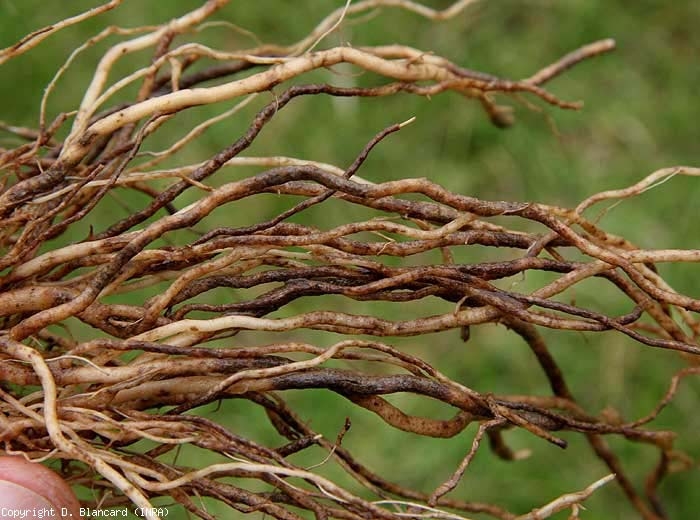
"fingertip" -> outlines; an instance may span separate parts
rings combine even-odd
[[[29,461],[19,456],[0,456],[0,508],[19,513],[23,511],[29,512],[25,518],[39,517],[40,514],[44,519],[55,518],[62,518],[76,520],[80,519],[80,505],[74,493],[65,481],[51,470],[40,464]],[[54,516],[48,514],[53,509]]]

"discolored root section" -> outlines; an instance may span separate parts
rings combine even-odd
[[[158,27],[107,28],[74,52],[58,74],[68,73],[73,59],[109,37],[121,38],[101,57],[79,107],[46,123],[46,107],[57,82],[50,83],[41,105],[39,129],[3,126],[25,142],[14,148],[0,148],[3,185],[0,195],[0,324],[0,422],[5,451],[39,459],[61,459],[65,478],[93,490],[92,508],[132,504],[146,508],[164,496],[202,518],[213,518],[200,501],[207,496],[244,513],[258,512],[278,519],[318,518],[465,518],[478,512],[499,519],[542,519],[568,508],[575,519],[582,501],[613,478],[645,519],[665,518],[656,489],[673,464],[687,462],[674,448],[675,433],[648,427],[674,396],[683,377],[697,374],[700,300],[675,290],[659,275],[656,264],[699,262],[699,250],[644,249],[605,230],[587,209],[602,203],[630,198],[675,175],[699,176],[700,169],[680,166],[657,171],[630,188],[596,194],[571,209],[539,203],[485,200],[449,191],[426,177],[374,182],[356,175],[373,149],[414,120],[394,124],[371,136],[352,164],[339,166],[293,157],[243,155],[273,119],[283,118],[297,97],[359,97],[461,95],[454,102],[479,102],[497,127],[514,124],[510,109],[496,103],[496,98],[539,100],[555,109],[577,109],[580,103],[560,100],[544,84],[580,61],[613,49],[610,39],[586,45],[519,81],[466,69],[431,53],[396,44],[374,47],[324,46],[326,37],[348,20],[379,7],[409,10],[434,22],[467,14],[472,1],[457,2],[442,12],[402,0],[368,0],[346,5],[320,22],[305,39],[289,46],[264,45],[231,53],[188,40],[227,2],[210,0],[195,10]],[[541,332],[542,328],[591,334],[606,331],[633,339],[635,347],[687,359],[656,408],[636,422],[589,412],[577,401]],[[351,424],[349,419],[334,439],[320,434],[285,400],[288,390],[327,390],[374,414],[389,428],[436,438],[454,437],[476,424],[464,461],[444,470],[445,482],[433,490],[410,489],[374,472],[341,443]],[[518,428],[564,449],[568,433],[581,434],[611,473],[579,492],[567,493],[520,516],[496,505],[451,496],[486,437],[495,456],[514,461],[525,455],[509,448],[503,433]],[[499,395],[455,381],[441,368],[393,344],[398,337],[427,335],[454,329],[455,349],[463,348],[475,327],[487,324],[506,326],[527,344],[551,386],[551,395]],[[268,99],[239,137],[201,163],[185,164],[180,151],[215,123],[240,111],[257,96]],[[215,412],[203,417],[192,412],[204,405],[231,399],[243,400],[262,410],[285,443],[274,446],[221,425]],[[241,99],[232,109],[205,121],[157,152],[142,150],[144,142],[190,108]],[[658,464],[641,492],[605,440],[609,435],[653,446],[659,453]],[[626,312],[616,316],[567,300],[573,289],[592,279],[611,288]],[[341,64],[375,75],[375,85],[347,87],[305,81],[309,73]],[[0,52],[0,63],[22,55],[59,30],[119,6],[117,1],[35,33]],[[294,455],[317,448],[349,475],[354,488],[294,462]],[[424,397],[453,412],[448,420],[412,415],[386,397],[400,393]],[[275,195],[281,210],[252,224],[238,226],[233,215]],[[151,63],[109,84],[114,67],[146,48],[152,53]],[[191,445],[211,454],[199,468],[179,464],[175,451]],[[455,254],[477,248],[491,259],[469,263],[455,260]],[[133,100],[110,105],[112,98],[134,83],[139,87]],[[125,215],[117,204],[136,195],[149,200]],[[537,287],[513,282],[532,273],[548,274]],[[407,303],[426,302],[415,315],[402,312]],[[298,331],[315,331],[311,341],[300,341]],[[338,215],[358,215],[366,216],[333,224]],[[91,226],[106,211],[110,224]]]

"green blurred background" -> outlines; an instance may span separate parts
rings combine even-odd
[[[361,23],[346,24],[321,46],[350,42],[355,46],[398,43],[441,54],[461,66],[512,79],[526,77],[575,48],[598,39],[613,37],[619,48],[613,53],[582,63],[546,86],[563,99],[585,101],[583,111],[562,111],[525,96],[538,110],[501,95],[498,101],[515,107],[516,124],[506,131],[493,127],[477,103],[449,93],[428,99],[405,95],[385,99],[341,100],[320,97],[295,100],[269,124],[246,155],[288,155],[346,166],[378,130],[416,115],[417,121],[377,146],[359,175],[374,181],[426,176],[454,191],[488,199],[532,201],[569,206],[598,191],[628,186],[660,167],[697,164],[700,111],[700,1],[479,1],[452,20],[435,23],[396,9],[385,9]],[[646,414],[663,394],[673,373],[684,364],[674,353],[646,348],[614,333],[589,335],[543,331],[574,392],[592,414],[610,405],[629,421]],[[371,469],[404,485],[429,492],[451,474],[471,444],[474,426],[450,440],[427,439],[390,429],[376,417],[327,392],[304,392],[284,394],[314,428],[333,439],[348,415],[354,423],[344,442]],[[508,432],[505,439],[516,449],[531,449],[530,459],[506,463],[482,448],[453,497],[496,503],[521,514],[563,493],[578,490],[607,473],[580,435],[562,434],[571,446],[564,452],[524,432]],[[423,357],[452,378],[481,392],[549,394],[548,386],[525,345],[499,326],[472,327],[472,340],[462,345],[456,331],[387,342]],[[200,4],[195,1],[126,0],[122,6],[91,21],[64,30],[0,70],[0,121],[36,127],[39,100],[46,84],[75,47],[107,25],[133,26],[160,23]],[[604,228],[647,248],[700,248],[700,180],[676,177],[664,185],[614,207],[601,222]],[[289,2],[234,2],[215,16],[256,34],[261,41],[288,44],[301,38],[323,17],[343,1]],[[51,2],[0,0],[0,48],[11,44],[30,31],[96,5],[93,1]],[[675,400],[651,427],[678,430],[677,446],[697,459],[700,449],[699,381],[685,380]],[[179,165],[202,160],[234,141],[269,97],[260,96],[249,108],[212,128],[178,157]],[[82,55],[58,85],[49,103],[49,118],[76,107],[101,54],[116,37]],[[235,431],[276,447],[283,442],[255,407],[235,401],[205,411]],[[668,476],[659,492],[671,518],[695,518],[700,507],[697,468]],[[360,304],[339,299],[302,300],[274,316],[330,306],[350,313],[379,312],[396,319],[409,313],[445,311],[446,305],[429,301],[403,306]],[[588,500],[582,518],[638,518],[613,483]],[[629,312],[629,306],[601,282],[591,281],[567,296],[581,306],[613,313]],[[657,457],[655,449],[609,438],[640,490]],[[233,105],[226,103],[185,112],[142,148],[160,150],[190,126]],[[234,207],[235,214],[216,215],[211,225],[240,225],[276,215],[281,202],[271,197]],[[694,265],[661,266],[661,274],[679,291],[700,298],[700,278]],[[256,46],[254,38],[221,26],[202,32],[202,40],[226,50]],[[300,331],[287,335],[241,333],[236,344],[255,344],[298,338],[330,346],[338,336]],[[363,211],[331,204],[302,218],[321,226],[363,218]],[[377,79],[344,69],[312,73],[303,82],[327,81],[339,84],[370,84]],[[90,223],[99,231],[115,220],[119,206],[103,204],[90,222],[71,228],[67,241],[83,237]],[[452,412],[411,396],[391,397],[407,412],[448,418]],[[455,253],[461,262],[513,257],[516,253],[465,248]],[[147,63],[151,55],[144,51],[122,64],[111,78]],[[179,462],[199,465],[210,461],[205,453],[183,450]],[[541,285],[547,278],[530,275],[515,282],[517,291]],[[324,454],[312,450],[294,459],[303,466],[322,461]],[[330,462],[318,470],[353,486]],[[228,509],[209,503],[209,512],[230,518]],[[145,201],[131,197],[127,204],[139,208]],[[13,143],[8,134],[1,134],[3,147]],[[446,7],[450,2],[430,2],[433,7]],[[185,517],[174,507],[170,518]],[[252,170],[241,170],[224,176],[249,174]],[[179,207],[192,200],[182,196]]]

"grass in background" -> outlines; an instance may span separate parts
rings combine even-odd
[[[514,105],[517,122],[507,131],[492,126],[478,104],[448,93],[429,100],[406,95],[380,100],[296,99],[265,129],[248,154],[290,155],[347,166],[370,138],[382,127],[417,116],[416,122],[378,145],[359,174],[374,181],[426,176],[452,190],[482,198],[533,201],[572,206],[590,194],[631,184],[658,168],[681,164],[697,165],[700,68],[700,2],[690,1],[513,1],[477,3],[453,21],[433,24],[408,13],[387,9],[362,24],[345,26],[328,42],[360,45],[396,42],[435,52],[465,67],[511,78],[524,77],[584,43],[609,36],[617,39],[618,51],[579,65],[547,86],[563,99],[586,101],[581,112],[564,112],[523,97],[527,103],[500,96],[499,102]],[[650,349],[611,332],[589,335],[543,331],[575,394],[595,414],[608,403],[629,421],[647,412],[664,393],[671,374],[683,364],[673,352]],[[285,394],[302,416],[313,419],[313,427],[333,439],[348,414],[354,422],[344,441],[370,468],[403,484],[429,491],[451,474],[471,444],[474,427],[450,440],[425,439],[385,427],[377,417],[323,391]],[[564,492],[581,489],[607,471],[578,436],[563,435],[572,444],[565,452],[521,431],[505,434],[514,449],[532,449],[531,459],[508,464],[481,450],[454,497],[495,502],[521,513]],[[421,356],[455,379],[482,392],[547,394],[549,390],[525,345],[501,327],[472,327],[472,340],[463,345],[456,331],[390,342]],[[659,248],[700,248],[699,215],[700,184],[695,178],[676,179],[614,208],[603,217],[602,226],[639,244]],[[66,29],[23,57],[4,65],[0,93],[0,119],[11,124],[37,126],[37,106],[44,87],[72,49],[99,30],[92,22]],[[342,1],[286,2],[233,2],[218,16],[255,33],[263,41],[286,43],[296,40]],[[90,1],[52,2],[0,0],[0,48],[9,45],[31,30],[98,4]],[[654,427],[681,431],[678,446],[697,458],[700,452],[698,402],[700,383],[690,378]],[[172,17],[194,6],[191,1],[132,1],[97,20],[125,26],[143,25]],[[213,128],[185,150],[180,160],[201,161],[236,139],[257,108],[270,100],[259,98],[255,106]],[[660,490],[671,518],[692,518],[700,506],[696,491],[697,469],[668,477]],[[50,116],[77,105],[99,55],[90,50],[60,82],[50,104]],[[283,443],[257,411],[234,400],[215,412],[213,405],[205,409],[232,428],[243,429],[273,445]],[[583,518],[636,518],[618,487],[610,484],[587,501]],[[655,462],[652,449],[608,437],[639,486]],[[665,279],[688,294],[700,298],[700,279],[691,265],[659,266]],[[591,307],[626,313],[593,283],[566,296]],[[278,202],[272,196],[267,206],[241,208],[241,215],[221,215],[221,225],[268,218],[278,213]],[[302,219],[325,226],[360,216],[334,213],[331,200]],[[256,45],[247,35],[213,28],[207,35],[231,49]],[[397,398],[408,413],[446,416],[449,410],[434,410],[429,401]],[[319,72],[317,81],[369,84],[373,78]],[[288,339],[287,335],[242,333],[236,342],[257,344]],[[123,208],[106,206],[94,223],[98,232]],[[293,337],[330,345],[333,335],[296,332]],[[481,257],[477,247],[456,251],[458,260],[468,262]],[[219,107],[205,107],[191,121],[212,115]],[[216,176],[244,176],[247,172],[227,169]],[[531,274],[512,283],[538,283]],[[364,304],[341,303],[361,314]],[[143,149],[160,149],[163,143],[146,142]],[[171,135],[185,133],[180,118]],[[337,473],[330,463],[318,471]],[[311,307],[320,304],[309,297],[303,301]]]

